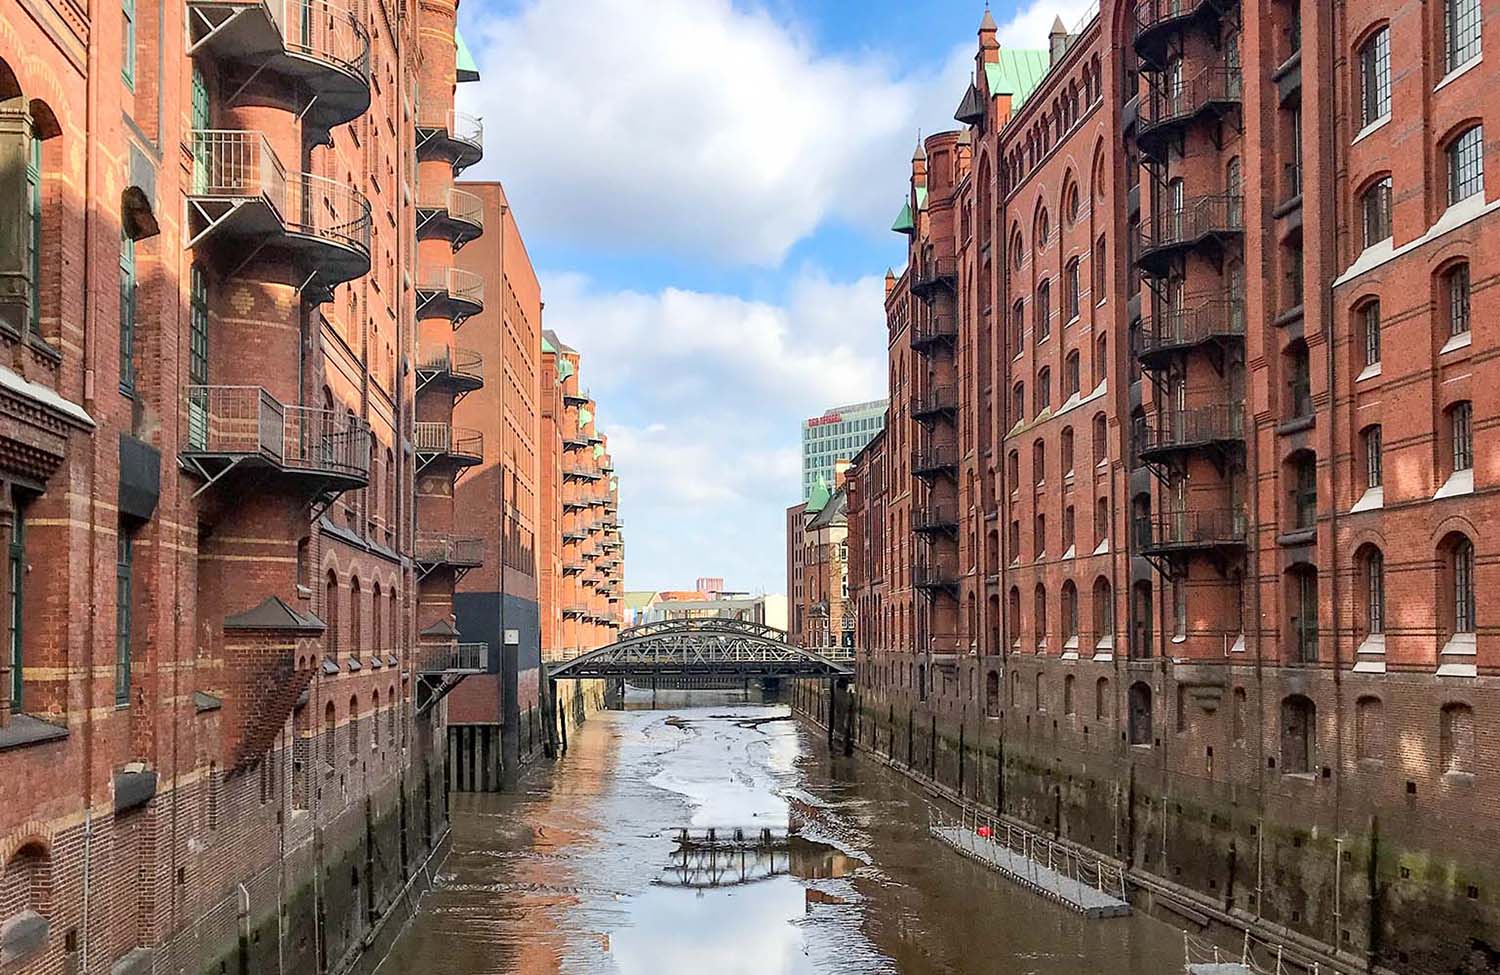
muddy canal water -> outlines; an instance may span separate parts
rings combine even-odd
[[[378,975],[602,973],[769,975],[816,973],[999,973],[1003,975],[1177,975],[1183,967],[1181,934],[1150,918],[1086,920],[1025,892],[929,839],[927,797],[903,777],[866,759],[829,755],[818,732],[791,719],[788,708],[699,693],[646,707],[597,714],[571,736],[569,752],[555,767],[534,770],[515,793],[453,796],[454,852]]]

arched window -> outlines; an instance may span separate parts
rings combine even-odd
[[[1360,195],[1363,235],[1363,246],[1367,248],[1391,238],[1393,232],[1392,225],[1392,179],[1388,174],[1372,181]]]
[[[1243,189],[1242,166],[1240,156],[1234,156],[1227,163],[1225,173],[1225,183],[1226,193],[1231,199],[1231,203],[1242,195]]]
[[[1021,644],[1021,599],[1019,588],[1013,587],[1009,590],[1008,603],[1007,628],[1013,649],[1019,649]]]
[[[1100,334],[1096,339],[1094,345],[1093,384],[1096,389],[1106,381],[1108,373],[1108,340],[1106,335]]]
[[[1081,303],[1080,298],[1080,263],[1078,258],[1074,257],[1069,260],[1065,266],[1064,273],[1064,321],[1070,323],[1077,320],[1080,316]]]
[[[1044,207],[1039,213],[1036,220],[1035,243],[1036,248],[1039,252],[1049,243],[1050,233],[1050,224],[1047,212]]]
[[[1476,124],[1463,131],[1451,140],[1446,150],[1448,182],[1448,205],[1452,206],[1471,196],[1482,193],[1484,188],[1483,159],[1483,126]]]
[[[1142,579],[1132,584],[1131,615],[1131,643],[1129,654],[1131,658],[1140,659],[1150,658],[1154,653],[1154,625],[1152,588],[1150,582]]]
[[[1443,565],[1442,620],[1448,633],[1470,635],[1476,633],[1476,597],[1474,547],[1470,539],[1460,533],[1452,533],[1445,538],[1440,550]]]
[[[1069,226],[1076,224],[1079,218],[1081,209],[1078,184],[1071,181],[1065,194],[1065,213]]]
[[[1109,539],[1110,515],[1108,496],[1102,495],[1095,499],[1094,527],[1095,547],[1096,554],[1106,551]]]
[[[1044,279],[1037,286],[1034,303],[1034,328],[1035,342],[1040,343],[1046,341],[1050,336],[1051,305],[1050,298],[1050,282]]]
[[[1077,350],[1072,350],[1065,359],[1065,374],[1063,395],[1065,400],[1081,395],[1081,368],[1080,355]]]
[[[1356,313],[1360,328],[1363,353],[1363,367],[1367,369],[1380,365],[1381,360],[1381,310],[1380,301],[1372,299],[1359,308]]]
[[[339,630],[339,587],[337,575],[331,568],[326,575],[324,608],[325,618],[325,650],[330,657],[336,657],[340,647]]]
[[[1036,711],[1045,713],[1047,711],[1045,677],[1042,672],[1038,672],[1034,678],[1034,706]]]
[[[1481,0],[1444,0],[1444,39],[1446,71],[1452,72],[1481,54]]]
[[[351,757],[358,755],[359,719],[359,709],[357,697],[351,695],[349,702],[349,713],[347,737],[348,743],[348,750]]]
[[[1000,710],[1000,677],[997,671],[991,669],[986,676],[986,714],[991,717],[998,717]]]
[[[1128,695],[1129,712],[1128,729],[1128,740],[1130,745],[1147,746],[1153,745],[1153,713],[1152,692],[1150,686],[1144,682],[1137,682],[1131,685]]]
[[[371,651],[372,655],[378,655],[384,652],[386,648],[383,638],[383,617],[384,607],[381,588],[379,582],[372,582],[371,608],[372,612],[371,617]]]
[[[11,856],[0,873],[0,893],[6,896],[6,909],[16,916],[28,911],[50,920],[53,913],[53,861],[48,849],[39,839],[25,843]],[[21,941],[16,959],[27,957],[30,951]]]
[[[1283,357],[1286,371],[1287,401],[1287,414],[1289,418],[1301,418],[1311,416],[1313,411],[1309,350],[1305,342],[1299,339],[1288,348]]]
[[[1061,432],[1060,439],[1060,448],[1061,456],[1060,460],[1064,475],[1073,475],[1075,468],[1074,456],[1075,451],[1073,427],[1065,426]]]
[[[1448,327],[1446,332],[1448,339],[1469,333],[1471,327],[1470,320],[1470,270],[1467,262],[1460,262],[1449,267],[1442,275],[1440,301]]]
[[[1035,389],[1035,398],[1034,407],[1037,415],[1051,407],[1050,397],[1051,391],[1050,368],[1044,366],[1038,371]]]
[[[1113,647],[1113,619],[1112,588],[1108,578],[1102,575],[1094,582],[1092,595],[1093,627],[1096,649],[1107,650]]]
[[[1023,235],[1018,225],[1014,228],[1011,240],[1013,265],[1016,270],[1022,269],[1025,263],[1026,253]]]
[[[1064,647],[1076,649],[1078,645],[1078,606],[1077,589],[1072,580],[1066,580],[1062,587],[1062,616]]]
[[[1018,299],[1012,307],[1010,323],[1009,351],[1012,358],[1019,357],[1025,351],[1024,328],[1024,299]]]
[[[325,762],[331,770],[334,765],[336,749],[336,713],[334,703],[330,700],[324,707],[323,751]]]
[[[1102,303],[1108,296],[1108,290],[1106,280],[1107,271],[1106,254],[1106,238],[1102,233],[1096,240],[1091,260],[1091,297],[1096,305]]]
[[[1474,772],[1475,748],[1475,730],[1473,709],[1468,705],[1461,703],[1450,703],[1443,707],[1440,719],[1440,759],[1442,772],[1467,774]]]
[[[1361,596],[1363,636],[1383,635],[1385,618],[1385,595],[1383,554],[1375,545],[1367,545],[1362,547],[1356,557],[1359,573]]]
[[[1109,680],[1103,676],[1096,680],[1096,693],[1095,712],[1096,720],[1105,721],[1109,719],[1110,711]]]
[[[399,702],[396,696],[395,684],[391,684],[388,688],[387,697],[388,708],[387,719],[388,740],[393,747],[397,744],[397,722],[399,709]]]
[[[1046,649],[1048,633],[1047,604],[1047,595],[1045,585],[1039,582],[1034,591],[1034,615],[1035,639],[1037,651],[1041,652]]]
[[[1281,702],[1281,769],[1284,774],[1310,774],[1315,766],[1316,708],[1311,700],[1301,695],[1291,695]]]
[[[365,649],[362,641],[362,594],[360,581],[358,576],[351,577],[349,600],[349,632],[350,636],[349,645],[350,655],[357,658]]]
[[[1034,441],[1032,450],[1033,482],[1035,488],[1039,489],[1046,484],[1046,448],[1045,441],[1039,438]]]
[[[1293,454],[1288,460],[1286,470],[1292,520],[1289,526],[1290,530],[1302,530],[1315,528],[1317,520],[1317,464],[1315,454],[1310,450],[1302,450]]]
[[[1063,713],[1070,716],[1076,714],[1075,699],[1075,675],[1069,674],[1064,676],[1063,689]]]
[[[1102,466],[1107,464],[1108,460],[1107,430],[1107,418],[1104,412],[1095,413],[1092,423],[1093,458],[1096,466]]]
[[[1388,116],[1391,110],[1390,93],[1390,35],[1388,26],[1380,26],[1361,46],[1358,53],[1360,116],[1361,126],[1368,126]]]
[[[380,746],[380,737],[381,731],[380,727],[381,705],[380,693],[377,687],[372,693],[371,712],[371,721],[372,745],[374,749],[378,750]]]
[[[1024,382],[1016,382],[1012,390],[1012,424],[1020,423],[1026,419],[1025,393]]]
[[[1472,404],[1468,401],[1458,401],[1451,405],[1447,411],[1447,435],[1451,472],[1469,471],[1473,466],[1472,415]]]

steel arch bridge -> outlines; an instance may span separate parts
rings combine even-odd
[[[788,643],[786,631],[762,624],[724,618],[693,618],[650,623],[623,630],[614,643],[547,667],[547,679],[601,679],[658,675],[739,678],[818,678],[845,681],[854,678],[852,648],[820,648],[817,652]]]

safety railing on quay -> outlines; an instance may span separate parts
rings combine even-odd
[[[1060,843],[1032,830],[1027,829],[970,806],[961,807],[957,818],[931,805],[929,811],[929,828],[934,831],[941,829],[955,829],[979,843],[988,843],[1024,858],[1028,881],[1036,888],[1050,891],[1061,899],[1072,900],[1072,894],[1062,889],[1058,881],[1064,878],[1128,903],[1125,868],[1084,849]]]

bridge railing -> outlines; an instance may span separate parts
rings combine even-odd
[[[979,809],[966,806],[961,808],[957,819],[935,808],[929,808],[929,825],[931,829],[956,827],[962,833],[1007,849],[1023,857],[1034,868],[1045,867],[1052,873],[1046,874],[1037,869],[1028,879],[1040,888],[1059,877],[1065,877],[1123,901],[1128,901],[1124,868],[1088,851],[1061,844],[1039,833],[997,818]]]

